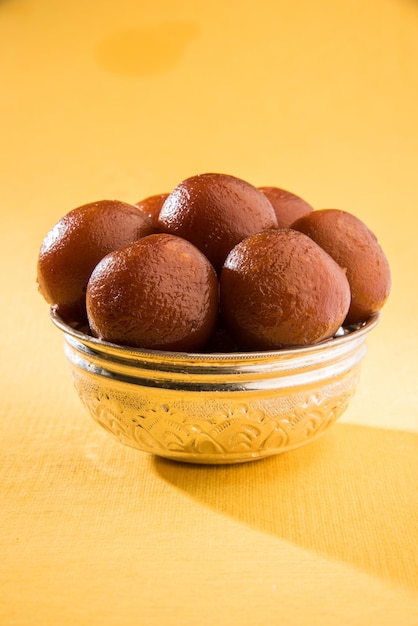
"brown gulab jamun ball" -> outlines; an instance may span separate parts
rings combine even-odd
[[[350,288],[344,272],[330,256],[306,235],[290,229],[276,229],[262,232],[243,240],[228,255],[220,275],[220,305],[223,322],[241,349],[250,350],[269,350],[295,346],[303,346],[317,343],[334,335],[344,320],[350,304]]]
[[[218,279],[210,262],[193,244],[179,237],[166,234],[153,234],[111,253],[101,260],[92,273],[87,288],[87,310],[90,327],[94,336],[113,343],[150,349],[193,352],[201,351],[214,331],[219,313],[218,290]]]
[[[300,217],[313,211],[313,207],[303,199],[295,194],[286,190],[272,186],[258,187],[264,193],[271,203],[275,211],[279,228],[289,228],[293,222]]]
[[[273,207],[264,194],[248,182],[230,175],[214,173],[207,173],[194,176],[183,181],[170,193],[161,209],[158,223],[161,230],[187,239],[199,248],[209,259],[218,273],[228,253],[238,242],[250,235],[268,228],[277,227],[277,220]]]
[[[165,193],[151,196],[143,199],[134,205],[149,218],[153,224],[155,228],[157,228],[159,215],[161,208],[169,194]]]
[[[348,212],[337,209],[320,209],[297,220],[291,227],[307,235],[329,254],[346,272],[351,291],[351,304],[345,322],[347,324],[355,324],[366,321],[372,314],[380,310],[389,296],[391,285],[391,275],[389,263],[375,235],[360,219]]]
[[[37,279],[39,291],[50,305],[56,305],[59,313],[67,322],[80,321],[86,318],[85,305],[85,293],[88,280],[92,271],[101,258],[113,250],[154,232],[154,228],[149,219],[134,206],[117,200],[102,200],[78,207],[63,216],[47,234],[40,249],[37,267]]]

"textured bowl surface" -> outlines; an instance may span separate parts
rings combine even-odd
[[[358,384],[360,365],[366,350],[366,335],[378,323],[379,315],[375,315],[360,327],[346,329],[339,336],[314,346],[269,352],[213,354],[191,354],[131,349],[100,341],[67,326],[52,309],[51,319],[64,335],[64,350],[70,363],[73,380],[81,400],[98,423],[123,444],[170,459],[195,463],[233,463],[254,460],[290,450],[314,440],[339,418],[348,406]]]

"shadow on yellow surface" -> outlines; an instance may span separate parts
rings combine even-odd
[[[417,505],[418,499],[416,479],[418,475],[418,435],[409,433],[344,424],[338,424],[318,442],[295,451],[251,464],[231,466],[191,466],[154,458],[156,472],[169,483],[186,492],[189,496],[246,524],[333,559],[348,563],[372,575],[418,589]]]
[[[157,26],[132,29],[127,29],[113,33],[105,38],[100,45],[96,55],[98,63],[104,70],[117,74],[135,77],[151,76],[172,69],[179,61],[190,40],[197,36],[198,28],[197,24],[186,22],[164,22]]]

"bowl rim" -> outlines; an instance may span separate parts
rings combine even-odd
[[[65,336],[81,343],[86,347],[95,351],[103,350],[116,355],[138,358],[146,358],[167,360],[174,359],[182,361],[192,361],[197,362],[202,361],[243,362],[258,359],[262,360],[267,359],[292,357],[307,354],[342,345],[355,339],[361,340],[379,323],[381,316],[380,311],[372,314],[367,320],[359,324],[340,328],[343,332],[316,344],[279,349],[268,351],[245,351],[223,352],[181,352],[147,349],[121,345],[105,341],[86,333],[66,323],[58,313],[57,307],[52,306],[50,310],[50,318],[54,324]]]

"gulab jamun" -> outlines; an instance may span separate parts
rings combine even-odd
[[[100,261],[93,271],[87,286],[87,313],[92,334],[100,339],[121,345],[150,349],[192,352],[201,351],[215,330],[219,310],[218,295],[218,279],[210,262],[193,244],[179,237],[167,234],[152,234],[109,254]]]
[[[156,229],[157,229],[159,215],[161,208],[169,194],[168,193],[164,193],[147,197],[141,200],[134,205],[149,218]]]
[[[291,229],[274,229],[253,235],[236,245],[226,259],[220,277],[220,309],[224,324],[242,350],[271,350],[294,346],[304,346],[317,343],[333,336],[339,328],[346,316],[350,302],[350,289],[345,273],[329,255],[306,235]]]
[[[211,262],[218,273],[228,253],[238,242],[252,234],[270,228],[277,227],[277,219],[274,209],[266,196],[259,190],[248,182],[230,175],[214,173],[204,173],[184,180],[171,192],[161,208],[158,225],[162,231],[180,236],[191,242],[203,252]]]
[[[56,306],[58,313],[68,322],[85,320],[85,296],[87,283],[91,273],[98,262],[111,251],[154,232],[154,228],[150,220],[134,206],[117,200],[102,200],[78,207],[67,213],[53,226],[44,239],[39,253],[37,267],[37,277],[38,289],[49,304]]]
[[[307,235],[329,254],[346,272],[351,291],[351,302],[345,323],[349,325],[366,321],[372,314],[378,312],[385,303],[389,295],[391,287],[391,275],[389,263],[374,233],[368,228],[364,222],[349,212],[337,209],[320,209],[300,218],[292,224],[292,228]]]
[[[272,186],[258,187],[264,193],[271,203],[275,211],[279,228],[280,227],[285,228],[290,227],[293,222],[300,217],[313,211],[313,207],[307,202],[296,194],[280,188]]]

